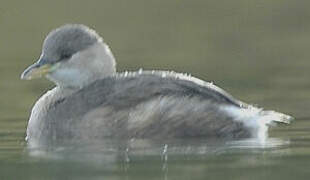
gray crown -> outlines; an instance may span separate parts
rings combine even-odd
[[[68,59],[74,54],[89,47],[99,41],[102,41],[102,38],[93,30],[84,25],[78,24],[69,24],[60,27],[54,30],[49,33],[44,41],[42,51],[43,58],[50,63],[53,63]]]

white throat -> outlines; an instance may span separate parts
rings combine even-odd
[[[67,61],[56,64],[55,70],[48,74],[47,78],[56,83],[58,86],[68,88],[81,88],[95,81],[96,80],[101,79],[105,77],[110,76],[116,73],[115,60],[113,55],[109,48],[105,43],[101,42],[97,42],[97,43],[86,49],[75,54]]]

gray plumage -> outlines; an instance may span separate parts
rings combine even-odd
[[[222,105],[234,106],[237,108],[247,108],[247,106],[211,84],[200,85],[191,81],[177,78],[181,75],[172,72],[144,72],[142,73],[131,73],[125,77],[123,74],[98,80],[86,87],[66,97],[61,98],[50,104],[46,112],[41,115],[44,122],[40,130],[40,142],[48,142],[51,137],[58,140],[75,139],[82,139],[86,140],[100,138],[171,138],[194,137],[216,137],[235,138],[250,137],[252,133],[240,122],[234,121],[232,116],[217,108]],[[33,133],[38,132],[37,128],[28,131],[29,137]],[[160,75],[163,73],[167,74],[164,78]],[[135,122],[137,119],[141,123]]]
[[[31,79],[39,69],[47,64],[53,66],[47,71],[43,71],[49,79],[55,82],[58,86],[41,97],[33,108],[27,129],[27,140],[33,144],[48,144],[52,142],[71,140],[75,141],[111,138],[173,138],[196,137],[210,137],[233,138],[254,137],[265,138],[267,133],[267,126],[273,122],[288,122],[292,117],[272,111],[266,111],[246,104],[235,99],[230,95],[216,86],[193,77],[178,73],[162,71],[146,71],[115,73],[115,59],[108,47],[96,33],[83,25],[65,25],[51,32],[44,42],[42,54],[40,60],[35,64],[26,69],[22,75],[23,79]]]

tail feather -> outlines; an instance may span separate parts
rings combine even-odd
[[[275,125],[276,123],[280,123],[289,124],[294,118],[291,116],[281,113],[269,110],[263,110],[263,109],[252,106],[248,106],[245,108],[241,108],[233,106],[223,106],[224,110],[236,121],[241,122],[244,124],[245,128],[248,128],[251,132],[253,137],[256,137],[260,139],[264,139],[267,137],[268,133],[268,126]]]
[[[281,113],[274,111],[269,110],[265,111],[262,110],[260,113],[260,115],[262,118],[270,121],[270,123],[275,122],[279,123],[290,124],[291,121],[295,119],[292,116]]]

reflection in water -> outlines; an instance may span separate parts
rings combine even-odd
[[[27,153],[32,157],[41,158],[49,160],[62,160],[79,161],[86,162],[84,161],[108,163],[115,161],[122,161],[128,163],[132,162],[134,159],[138,159],[144,157],[155,157],[164,162],[168,162],[168,155],[170,160],[177,156],[186,156],[191,157],[204,155],[205,156],[210,156],[228,153],[249,152],[254,152],[256,153],[265,152],[269,150],[281,149],[289,146],[289,140],[284,140],[277,138],[268,138],[263,142],[255,138],[229,141],[210,139],[204,140],[202,139],[191,139],[183,140],[179,139],[162,141],[139,139],[132,139],[128,141],[124,140],[112,140],[110,139],[103,142],[79,143],[70,142],[62,143],[56,145],[33,148],[27,148]]]
[[[289,146],[289,141],[274,138],[270,138],[263,142],[253,139],[247,139],[235,141],[221,141],[213,139],[197,139],[154,141],[138,139],[128,141],[116,140],[107,140],[103,142],[90,142],[86,144],[70,143],[67,142],[51,147],[29,148],[26,150],[30,161],[36,161],[40,164],[46,164],[57,165],[57,171],[63,171],[70,169],[84,169],[73,176],[79,176],[82,172],[95,173],[99,173],[103,177],[111,177],[115,176],[123,178],[133,177],[139,179],[144,174],[152,174],[152,177],[159,179],[173,179],[185,173],[193,170],[198,173],[196,176],[205,177],[206,170],[211,170],[216,167],[221,166],[225,168],[231,164],[235,168],[245,168],[249,166],[265,164],[274,164],[268,157],[273,157],[276,151],[280,152]],[[282,153],[276,153],[278,157]]]
[[[274,148],[286,147],[287,146],[291,143],[290,142],[289,140],[283,140],[279,138],[268,138],[263,141],[258,141],[255,139],[248,139],[235,141],[231,141],[226,144],[229,145],[232,150],[232,148],[237,149],[260,149],[264,150]]]

